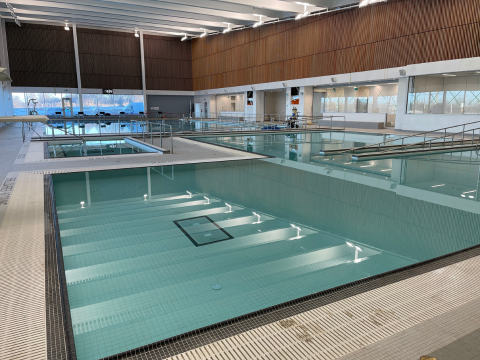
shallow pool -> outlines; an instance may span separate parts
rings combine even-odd
[[[438,203],[436,194],[420,189],[413,193],[390,177],[355,176],[342,170],[303,163],[301,168],[296,161],[277,158],[53,175],[54,187],[67,285],[77,356],[81,360],[102,358],[337,286],[463,249],[480,243],[480,212],[477,202]],[[461,207],[465,204],[471,206],[470,210]]]
[[[112,155],[133,154],[155,152],[159,151],[155,149],[135,142],[122,139],[118,139],[114,140],[87,140],[83,142],[79,141],[49,141],[48,146],[49,158],[61,158],[78,157],[91,156]]]

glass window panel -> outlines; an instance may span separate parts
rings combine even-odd
[[[12,93],[12,97],[13,105],[14,115],[18,116],[27,114],[27,110],[25,93]]]
[[[415,94],[414,101],[414,114],[427,114],[428,112],[429,98],[429,94],[428,92],[424,92],[420,93],[416,92]]]
[[[480,114],[480,90],[476,91],[467,90],[465,98],[465,114]]]
[[[373,113],[379,113],[396,114],[396,104],[398,89],[398,85],[390,85],[379,85],[374,88],[374,108]]]
[[[45,93],[44,96],[44,100],[46,115],[49,116],[54,116],[56,112],[62,112],[62,96],[61,94],[49,93]]]
[[[70,98],[72,99],[73,111],[73,115],[77,115],[80,110],[80,107],[79,94],[63,93],[62,96],[64,98]]]
[[[28,114],[33,115],[45,115],[44,94],[42,93],[27,93],[26,96],[27,100]]]
[[[441,114],[443,113],[443,109],[444,91],[439,91],[437,92],[430,92],[429,95],[429,113],[434,114]]]
[[[98,112],[98,104],[97,100],[98,98],[98,94],[84,94],[82,95],[83,101],[83,106],[84,114],[87,115],[96,115]]]
[[[338,103],[339,99],[338,98],[338,94],[332,89],[327,89],[327,97],[325,102],[325,106],[326,112],[338,112]]]
[[[98,112],[104,112],[112,115],[114,112],[114,95],[103,94],[99,94],[97,100],[98,98]]]
[[[144,111],[144,100],[143,95],[114,95],[115,110],[115,114],[119,114],[121,112],[125,112],[125,114],[137,114],[142,111]]]
[[[446,94],[446,100],[445,113],[450,114],[462,114],[465,101],[465,91],[462,91],[455,90],[451,91],[447,91]]]
[[[465,103],[464,114],[480,114],[480,76],[470,76],[467,80],[467,89],[465,97]]]
[[[344,88],[338,88],[336,92],[338,97],[338,112],[345,112],[345,93]]]
[[[356,97],[357,90],[354,89],[356,88],[351,87],[347,87],[346,89],[345,87],[346,105],[346,112],[350,112],[352,113],[356,112],[356,107],[357,95]]]
[[[408,94],[407,109],[407,114],[414,114],[414,109],[415,97],[415,93],[410,93]]]
[[[371,109],[371,101],[373,101],[373,96],[371,100],[370,97],[370,92],[369,87],[359,87],[359,88],[357,92],[357,112],[362,113],[364,113],[371,112],[370,107]]]

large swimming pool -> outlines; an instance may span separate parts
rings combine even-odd
[[[467,192],[465,197],[439,193],[405,184],[405,176],[427,177],[430,170],[423,172],[427,163],[439,166],[439,160],[416,160],[417,168],[409,163],[406,176],[401,160],[384,163],[370,172],[312,161],[313,149],[305,150],[298,144],[296,158],[290,158],[290,146],[279,145],[277,157],[259,160],[249,160],[53,175],[54,187],[67,285],[77,356],[81,360],[102,358],[327,289],[480,244],[480,208]],[[458,164],[476,171],[478,180],[478,164]],[[436,176],[446,183],[445,172],[438,170]],[[298,161],[300,156],[310,156],[310,161]],[[457,172],[450,161],[450,172]]]

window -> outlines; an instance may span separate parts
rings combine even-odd
[[[82,94],[83,102],[83,111],[85,115],[96,115],[98,112],[98,102],[97,100],[98,94]]]
[[[24,93],[13,93],[12,96],[13,105],[14,115],[19,116],[28,114],[27,113],[26,98]]]
[[[480,114],[480,76],[475,74],[471,74],[463,76],[452,74],[440,75],[434,75],[411,77],[409,81],[409,91],[407,107],[407,113],[412,114],[421,114],[425,113],[434,114]]]
[[[44,103],[45,105],[46,116],[54,116],[56,112],[62,112],[62,96],[61,94],[51,93],[45,93],[44,95],[45,101]]]
[[[120,112],[124,112],[127,114],[137,114],[140,112],[144,111],[144,100],[143,95],[114,95],[115,114],[119,114]]]
[[[114,95],[104,94],[99,94],[97,95],[98,107],[98,113],[103,112],[112,115],[115,113],[114,104]]]
[[[44,93],[27,93],[25,94],[27,101],[27,114],[32,115],[45,115],[44,97]]]
[[[480,76],[473,76],[467,78],[467,87],[465,97],[465,101],[464,114],[480,114]]]

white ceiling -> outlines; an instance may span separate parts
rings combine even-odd
[[[14,8],[20,22],[28,22],[58,25],[64,24],[66,19],[70,25],[75,23],[79,27],[83,27],[123,31],[142,30],[146,33],[170,36],[199,36],[203,31],[203,27],[208,32],[222,31],[227,27],[226,23],[231,23],[232,28],[252,25],[260,19],[253,14],[263,15],[263,21],[267,21],[295,16],[304,12],[304,7],[293,0],[11,0],[7,2]],[[358,4],[359,0],[305,0],[311,5],[306,8],[311,12],[329,9],[354,3]],[[0,0],[0,17],[11,20],[10,10],[6,7],[5,0]]]

